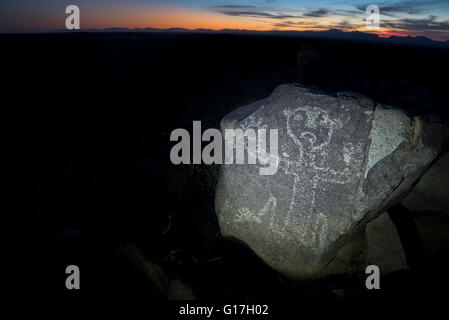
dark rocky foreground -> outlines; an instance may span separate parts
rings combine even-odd
[[[310,284],[288,281],[266,265],[246,247],[221,237],[214,210],[214,197],[218,168],[214,166],[173,166],[169,160],[169,133],[179,126],[190,130],[193,120],[201,120],[203,127],[217,127],[222,117],[238,107],[268,96],[278,84],[297,81],[331,91],[352,90],[371,96],[374,100],[419,113],[435,113],[448,118],[448,50],[440,48],[410,47],[276,37],[222,35],[136,34],[132,33],[80,34],[70,35],[2,35],[3,96],[13,98],[7,104],[7,153],[13,160],[6,170],[15,175],[11,185],[13,206],[1,215],[2,270],[6,283],[1,290],[55,295],[142,296],[163,299],[168,296],[135,264],[140,258],[129,258],[127,246],[138,247],[144,257],[163,270],[162,282],[169,286],[175,280],[188,284],[196,298],[214,300],[334,300],[427,298],[441,294],[448,282],[447,271],[447,216],[439,211],[430,216],[424,211],[411,213],[400,205],[388,213],[399,231],[410,270],[387,274],[382,279],[382,290],[375,292],[365,290],[363,273],[324,278]],[[79,264],[82,274],[82,293],[66,292],[64,268],[69,264]],[[33,286],[28,277],[31,268],[33,275]]]

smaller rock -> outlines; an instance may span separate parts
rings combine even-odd
[[[386,274],[402,270],[407,270],[409,269],[403,247],[395,226],[386,212],[369,223],[366,228],[367,248],[367,253],[366,260],[367,265],[375,265],[379,267],[381,274]]]
[[[447,152],[437,160],[434,165],[429,168],[421,178],[417,184],[404,200],[401,203],[409,210],[416,213],[438,213],[449,214],[449,152]]]
[[[187,284],[183,283],[180,279],[175,279],[170,282],[170,284],[167,293],[167,299],[170,300],[194,300],[196,299],[192,291],[191,287]]]
[[[189,285],[184,283],[178,279],[171,280],[164,270],[157,264],[153,262],[142,252],[140,248],[134,245],[127,245],[129,246],[122,247],[118,249],[118,253],[123,259],[129,263],[142,275],[143,275],[148,284],[155,292],[159,296],[168,300],[195,300],[195,297]]]
[[[165,294],[169,285],[170,281],[168,276],[160,266],[154,263],[142,252],[140,248],[134,245],[129,245],[124,247],[119,247],[118,252],[119,256],[121,257],[137,270],[136,271],[143,275],[145,279],[151,288],[156,292],[161,295]]]
[[[364,268],[366,267],[366,246],[367,246],[365,234],[365,228],[361,228],[356,234],[352,241],[349,242],[339,249],[336,255],[323,271],[317,278],[322,278],[330,276],[339,275],[351,276],[353,274],[359,272],[364,272]]]

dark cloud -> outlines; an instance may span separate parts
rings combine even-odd
[[[449,35],[449,20],[441,21],[437,20],[437,16],[431,15],[427,18],[417,19],[412,19],[408,18],[406,19],[382,20],[382,26],[384,27],[411,32],[430,32],[439,33],[445,35]]]
[[[292,23],[281,22],[283,23],[276,23],[272,25],[273,27],[280,28],[292,28],[292,29],[296,27],[302,28],[306,28],[308,30],[315,30],[313,29],[319,30],[323,30],[327,29],[326,27],[318,24],[309,24],[290,22]]]
[[[345,20],[328,25],[330,24],[323,25],[309,20],[307,21],[302,20],[298,21],[285,21],[271,24],[274,27],[279,28],[295,28],[293,27],[305,28],[309,30],[326,30],[331,29],[350,30],[355,28],[356,26]]]
[[[355,29],[356,25],[355,27],[353,24],[346,20],[343,20],[332,26],[333,28],[340,29]]]
[[[272,5],[273,0],[265,0],[265,5],[260,6],[250,5],[223,4],[209,7],[209,9],[222,14],[230,16],[239,16],[256,18],[271,19],[273,28],[297,28],[315,30],[320,30],[332,28],[346,30],[356,30],[364,25],[363,20],[366,8],[370,3],[354,6],[354,9],[335,9],[331,10],[320,8],[304,12],[296,11],[284,11],[277,7]],[[381,27],[408,34],[423,35],[435,38],[449,38],[449,20],[444,20],[433,15],[426,18],[407,19],[400,16],[401,13],[416,14],[431,11],[438,12],[438,7],[448,3],[449,0],[406,0],[383,6],[379,5],[381,16]],[[344,20],[336,23],[323,25],[320,23],[321,19],[313,19],[317,17],[331,16],[340,17]],[[347,21],[355,21],[360,17],[360,23],[352,22]]]
[[[243,5],[225,4],[219,5],[209,6],[208,9],[225,15],[232,16],[240,16],[258,18],[264,18],[280,20],[285,19],[294,18],[298,18],[299,15],[286,14],[282,12],[275,12],[278,10],[273,10],[273,8],[267,7],[263,7],[251,5]],[[266,1],[267,3],[274,1]]]
[[[379,6],[381,14],[387,15],[385,14],[403,13],[415,14],[425,12],[427,8],[444,4],[448,4],[448,0],[409,0],[383,6]],[[370,3],[365,4],[356,6],[357,9],[365,11],[365,9]]]
[[[313,23],[302,21],[284,21],[282,22],[274,23],[273,26],[276,27],[304,27],[317,26],[317,24],[315,23],[311,24]]]
[[[359,17],[366,13],[364,8],[363,11],[359,10],[347,10],[339,9],[337,10],[332,11],[332,14],[341,16],[354,17]]]
[[[251,11],[221,11],[221,13],[230,16],[242,16],[260,18],[279,19],[296,18],[299,16],[280,14],[272,14],[267,12]]]
[[[228,4],[225,4],[221,5],[216,5],[210,6],[207,8],[219,10],[222,9],[246,9],[251,8],[249,9],[256,8],[258,7],[251,5],[240,5]]]
[[[329,14],[329,11],[325,9],[317,9],[319,10],[315,10],[303,13],[303,16],[310,17],[321,17],[325,16]]]

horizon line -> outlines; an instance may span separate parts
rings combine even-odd
[[[43,31],[0,31],[0,34],[38,34],[61,33],[69,33],[90,32],[94,31],[101,32],[107,32],[111,29],[121,29],[124,31],[144,31],[148,30],[149,32],[154,31],[170,31],[181,30],[191,32],[207,31],[212,32],[229,31],[242,32],[265,33],[273,32],[280,33],[289,33],[293,32],[302,33],[321,33],[331,31],[337,31],[348,34],[356,32],[367,35],[372,35],[377,37],[377,39],[389,39],[393,37],[402,38],[412,38],[410,39],[423,38],[434,42],[443,43],[449,43],[449,40],[433,39],[426,36],[418,35],[396,34],[389,34],[383,35],[373,32],[365,32],[357,30],[345,31],[337,28],[333,28],[325,30],[297,30],[293,29],[289,30],[276,30],[278,29],[266,30],[240,29],[223,28],[225,29],[198,28],[192,29],[181,27],[160,28],[150,27],[139,28],[117,27],[106,27],[104,28],[94,28],[70,30],[64,29],[54,29]]]

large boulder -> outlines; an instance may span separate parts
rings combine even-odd
[[[226,116],[221,123],[223,134],[226,129],[277,129],[279,146],[277,159],[278,169],[274,175],[260,175],[259,165],[249,164],[222,164],[217,188],[215,206],[222,235],[242,240],[268,264],[288,277],[296,279],[307,279],[317,276],[335,255],[339,248],[353,239],[368,222],[401,200],[441,150],[441,140],[428,138],[435,124],[419,118],[410,118],[401,110],[380,105],[363,96],[344,92],[333,95],[294,84],[280,85],[268,98],[240,108]]]

